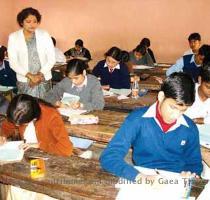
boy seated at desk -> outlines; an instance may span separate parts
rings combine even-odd
[[[200,74],[200,72],[202,64],[207,63],[209,60],[210,62],[210,46],[208,45],[202,45],[197,54],[193,55],[195,54],[186,55],[177,60],[175,64],[170,67],[166,72],[166,76],[168,76],[173,73],[176,72],[184,72],[190,75],[194,81],[194,82],[198,82],[198,77]]]
[[[199,77],[198,78],[198,82],[195,87],[195,101],[191,107],[189,107],[185,113],[185,115],[186,115],[192,119],[193,119],[194,122],[198,124],[210,124],[210,63],[208,63],[201,67],[201,72]]]
[[[0,139],[0,144],[6,142],[6,138],[15,134],[17,129],[20,135],[20,139],[27,141],[20,147],[26,150],[29,148],[39,148],[44,151],[50,153],[57,155],[66,156],[71,156],[73,148],[71,143],[68,137],[68,134],[65,128],[64,123],[60,115],[56,109],[51,105],[41,100],[26,94],[19,94],[12,99],[8,107],[7,112],[7,120],[2,123]]]
[[[71,57],[83,60],[88,62],[89,61],[91,60],[91,56],[90,51],[86,48],[85,48],[82,40],[80,39],[79,39],[75,41],[75,47],[71,48],[64,53],[66,55],[64,56]]]
[[[126,62],[128,57],[125,52],[126,51],[122,51],[117,47],[111,47],[105,54],[105,60],[102,60],[97,63],[92,72],[92,74],[99,78],[103,89],[105,90],[109,90],[110,88],[119,89],[130,89],[130,78],[127,65],[123,62]]]
[[[195,97],[194,91],[195,86],[192,80],[188,75],[181,73],[174,73],[165,80],[158,95],[158,101],[150,107],[143,107],[132,112],[126,119],[109,144],[100,157],[100,162],[103,169],[113,174],[127,179],[132,181],[146,179],[155,179],[155,176],[148,176],[141,173],[130,164],[126,163],[124,159],[131,147],[133,151],[133,159],[134,165],[148,168],[164,170],[180,173],[184,176],[190,177],[193,176],[200,175],[202,170],[201,156],[198,131],[196,126],[192,120],[183,114],[189,106],[193,104]]]
[[[201,46],[201,37],[199,33],[191,33],[188,38],[189,45],[190,49],[185,52],[184,53],[184,57],[185,55],[198,54],[199,49]]]
[[[102,110],[104,107],[104,101],[102,89],[99,80],[94,76],[86,73],[87,65],[84,61],[77,59],[73,59],[68,62],[66,70],[66,78],[65,78],[54,86],[53,89],[46,94],[45,100],[51,103],[56,106],[61,107],[69,107],[73,109],[82,109],[90,111],[95,110]],[[79,101],[71,103],[68,105],[64,105],[61,101],[62,98],[64,93],[68,93],[72,95],[75,95],[79,97]]]
[[[10,67],[9,63],[5,58],[6,53],[4,53],[8,50],[6,48],[2,46],[1,48],[0,46],[0,85],[7,86],[17,87],[16,86],[17,78],[16,79],[16,74]]]

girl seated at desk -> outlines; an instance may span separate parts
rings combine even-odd
[[[41,100],[26,94],[19,94],[13,98],[7,110],[7,120],[2,123],[2,132],[0,138],[0,145],[6,141],[6,138],[15,134],[15,130],[18,130],[21,139],[23,139],[27,142],[21,146],[25,151],[29,148],[39,148],[44,151],[50,153],[63,156],[71,156],[73,147],[68,137],[68,134],[65,128],[64,123],[60,115],[56,109],[51,105]]]
[[[71,103],[67,106],[76,109],[82,109],[90,111],[93,110],[102,110],[104,106],[104,100],[102,91],[100,83],[96,77],[92,75],[86,73],[87,65],[85,62],[78,59],[73,59],[68,62],[66,72],[66,78],[65,78],[60,82],[55,85],[51,91],[49,91],[45,98],[46,100],[47,101],[59,107],[67,107],[60,101],[63,96],[64,93],[67,93],[81,97],[79,101],[75,103]]]
[[[154,66],[154,65],[153,61],[146,48],[145,45],[141,44],[137,46],[134,50],[129,53],[129,58],[130,56],[129,63],[132,65],[139,65]]]
[[[122,52],[118,47],[111,47],[105,54],[105,60],[100,60],[94,68],[92,73],[97,77],[99,78],[103,89],[108,90],[111,88],[120,89],[129,89],[130,87],[130,78],[128,70],[128,67],[123,63],[125,62],[123,53]]]

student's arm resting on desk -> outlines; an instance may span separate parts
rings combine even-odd
[[[133,112],[132,114],[128,116],[123,124],[112,139],[111,141],[100,157],[100,161],[102,168],[106,170],[115,175],[134,181],[136,177],[139,173],[137,169],[136,169],[131,165],[127,163],[126,163],[124,159],[133,143],[135,140],[137,134],[140,134],[141,129],[140,124],[141,124],[139,120],[138,121],[134,119],[133,118]]]
[[[181,58],[177,60],[175,64],[170,67],[166,72],[166,76],[168,76],[173,73],[176,72],[182,72],[183,70],[184,64],[183,57],[181,57]]]
[[[184,152],[185,160],[185,166],[183,170],[184,171],[190,171],[191,173],[195,173],[200,176],[203,167],[202,166],[202,161],[200,148],[199,137],[199,133],[196,125],[190,120],[190,123],[188,119],[188,123],[192,131],[191,132],[190,131],[191,135],[189,135],[187,145],[185,148]]]

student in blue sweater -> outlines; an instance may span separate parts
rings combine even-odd
[[[195,86],[192,80],[188,75],[181,73],[175,73],[166,78],[160,89],[162,90],[158,94],[158,101],[150,107],[143,107],[132,112],[127,118],[100,157],[100,161],[102,168],[116,175],[133,181],[148,178],[152,178],[141,173],[130,164],[126,163],[124,159],[130,148],[133,150],[133,159],[134,165],[149,168],[158,169],[181,173],[184,175],[195,176],[195,174],[200,175],[202,170],[201,156],[198,131],[196,126],[192,120],[183,114],[189,106],[193,104],[195,97]]]
[[[4,60],[5,56],[5,52],[7,51],[6,47],[2,46],[1,48],[0,46],[0,85],[7,86],[11,86],[16,87],[16,83],[17,81],[16,77],[16,73],[11,69],[8,61]]]
[[[96,77],[100,78],[100,81],[103,89],[109,90],[110,88],[121,89],[129,89],[130,87],[130,78],[128,70],[128,67],[123,63],[126,62],[123,58],[124,58],[122,51],[117,47],[112,47],[112,48],[108,50],[105,54],[105,60],[103,60],[97,63],[92,72]]]
[[[175,64],[170,67],[166,72],[167,77],[168,76],[173,73],[176,72],[184,72],[188,74],[192,77],[195,82],[198,82],[198,77],[200,74],[202,64],[206,63],[210,61],[210,46],[208,45],[202,45],[198,52],[198,54],[192,54],[186,55],[177,60]]]

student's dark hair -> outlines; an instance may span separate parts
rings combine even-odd
[[[30,15],[32,15],[36,17],[38,23],[42,22],[41,21],[41,15],[38,10],[31,7],[29,7],[22,10],[22,11],[18,13],[17,17],[17,21],[20,27],[24,26],[23,25],[23,21]]]
[[[203,64],[205,64],[209,62],[210,62],[210,45],[207,45],[206,44],[202,45],[199,49],[198,54],[204,56]]]
[[[5,53],[7,50],[8,49],[4,46],[1,46],[0,49],[0,61],[3,61],[5,57]]]
[[[79,39],[75,41],[75,47],[76,45],[82,47],[83,47],[83,41],[80,39]]]
[[[147,46],[145,47],[150,47],[150,42],[149,38],[143,38],[140,43],[140,45]]]
[[[76,75],[84,74],[82,73],[84,72],[82,71],[87,70],[88,66],[86,62],[78,59],[73,59],[69,61],[67,65],[66,72],[66,76],[68,76],[68,74],[73,73]]]
[[[133,51],[140,53],[142,54],[140,55],[145,55],[146,53],[146,47],[143,45],[138,45]]]
[[[109,56],[118,61],[119,62],[123,61],[122,60],[122,53],[121,49],[118,49],[120,48],[113,46],[115,47],[111,47],[105,54],[105,57]]]
[[[38,121],[41,115],[41,108],[39,104],[41,103],[50,107],[55,107],[51,105],[51,104],[44,101],[35,97],[25,94],[19,94],[12,99],[8,107],[7,112],[7,119],[11,122],[17,125],[22,125],[20,124],[28,123],[35,119]]]
[[[53,37],[51,37],[51,38],[53,42],[54,46],[56,46],[56,39]]]
[[[199,33],[191,33],[188,38],[189,43],[191,40],[197,40],[201,41],[201,37]]]
[[[129,61],[129,55],[128,51],[122,50],[124,51],[121,51],[122,56],[121,57],[121,62],[123,62],[124,63]]]
[[[175,72],[176,73],[173,73],[165,79],[165,80],[161,86],[161,91],[163,91],[165,95],[166,98],[171,98],[175,100],[176,100],[177,104],[181,105],[185,105],[189,106],[192,105],[195,99],[195,84],[190,76],[184,73],[180,72],[179,73]]]
[[[202,81],[210,83],[210,62],[209,62],[205,64],[201,67],[201,72],[200,73],[201,79]]]

